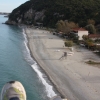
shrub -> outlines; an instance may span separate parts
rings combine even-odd
[[[89,31],[90,34],[95,34],[96,32],[95,26],[91,24],[90,24],[86,26],[85,25],[85,29]]]
[[[94,43],[90,40],[89,39],[84,42],[89,46],[92,46]]]
[[[83,40],[87,40],[88,39],[88,35],[84,35],[82,36]]]
[[[70,47],[74,46],[73,45],[73,41],[66,41],[64,42],[65,46]]]
[[[91,19],[88,19],[88,24],[96,25],[95,24],[95,20]]]
[[[72,41],[78,44],[79,44],[79,37],[75,37],[71,40],[74,40]]]
[[[86,47],[87,47],[92,50],[95,50],[96,48],[96,46],[94,42],[92,41],[94,40],[89,39],[85,41],[85,43]]]
[[[85,63],[90,64],[100,64],[100,62],[97,62],[95,61],[90,60]]]

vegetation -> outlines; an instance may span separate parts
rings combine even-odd
[[[64,42],[65,46],[70,47],[74,46],[73,45],[73,41],[66,41]]]
[[[85,46],[89,49],[94,50],[96,50],[96,45],[93,40],[87,38],[87,36],[83,36]]]
[[[24,16],[26,12],[30,9],[32,9],[36,11],[42,11],[44,8],[45,12],[45,16],[42,21],[44,26],[49,27],[55,27],[56,22],[62,20],[67,20],[75,23],[79,23],[77,24],[82,27],[87,25],[88,24],[96,24],[94,25],[100,24],[100,9],[99,11],[100,5],[100,0],[80,0],[82,1],[78,0],[30,0],[28,1],[17,8],[13,10],[9,17],[11,21],[12,20],[13,20],[17,22],[18,21],[17,19],[21,17],[23,22],[23,23],[27,21],[31,21],[32,23],[30,24],[34,23],[34,15],[32,19],[25,18]]]
[[[65,21],[61,20],[57,22],[56,27],[57,31],[59,32],[63,32],[64,34],[68,34],[71,30],[73,28],[79,27],[77,26],[79,25],[73,22],[68,22],[66,19]]]
[[[88,35],[84,35],[82,36],[83,40],[88,40]]]
[[[85,27],[86,29],[87,30],[88,30],[90,34],[95,34],[96,33],[96,29],[95,29],[94,25],[90,24]]]
[[[94,64],[92,65],[100,64],[100,62],[97,62],[95,61],[90,60],[85,63],[90,64]]]
[[[25,12],[29,10],[31,5],[30,1],[28,1],[26,2],[18,7],[19,8],[14,9],[10,15],[9,16],[10,20],[17,22],[19,21],[16,19],[22,17],[23,22],[25,20],[24,17]]]
[[[61,20],[57,22],[56,27],[57,31],[62,32],[66,34],[68,34],[71,30],[69,26],[68,27],[68,22],[66,21]]]
[[[100,52],[100,45],[97,44],[100,44],[100,39],[96,39],[96,40],[89,39],[87,35],[83,35],[83,40],[86,47],[92,50],[96,50]]]
[[[95,25],[95,21],[93,19],[89,19],[88,21],[88,25],[89,24]]]

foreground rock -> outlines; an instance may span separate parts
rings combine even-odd
[[[16,25],[18,24],[14,21],[11,21],[9,20],[5,22],[5,24],[12,25]]]

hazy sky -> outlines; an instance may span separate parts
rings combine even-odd
[[[20,5],[25,2],[29,0],[0,0],[0,12],[11,12],[12,10]]]

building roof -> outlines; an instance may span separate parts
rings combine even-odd
[[[82,28],[75,28],[71,30],[75,31],[88,31],[86,29]]]
[[[89,38],[100,38],[100,34],[89,34],[89,36],[88,34]]]

